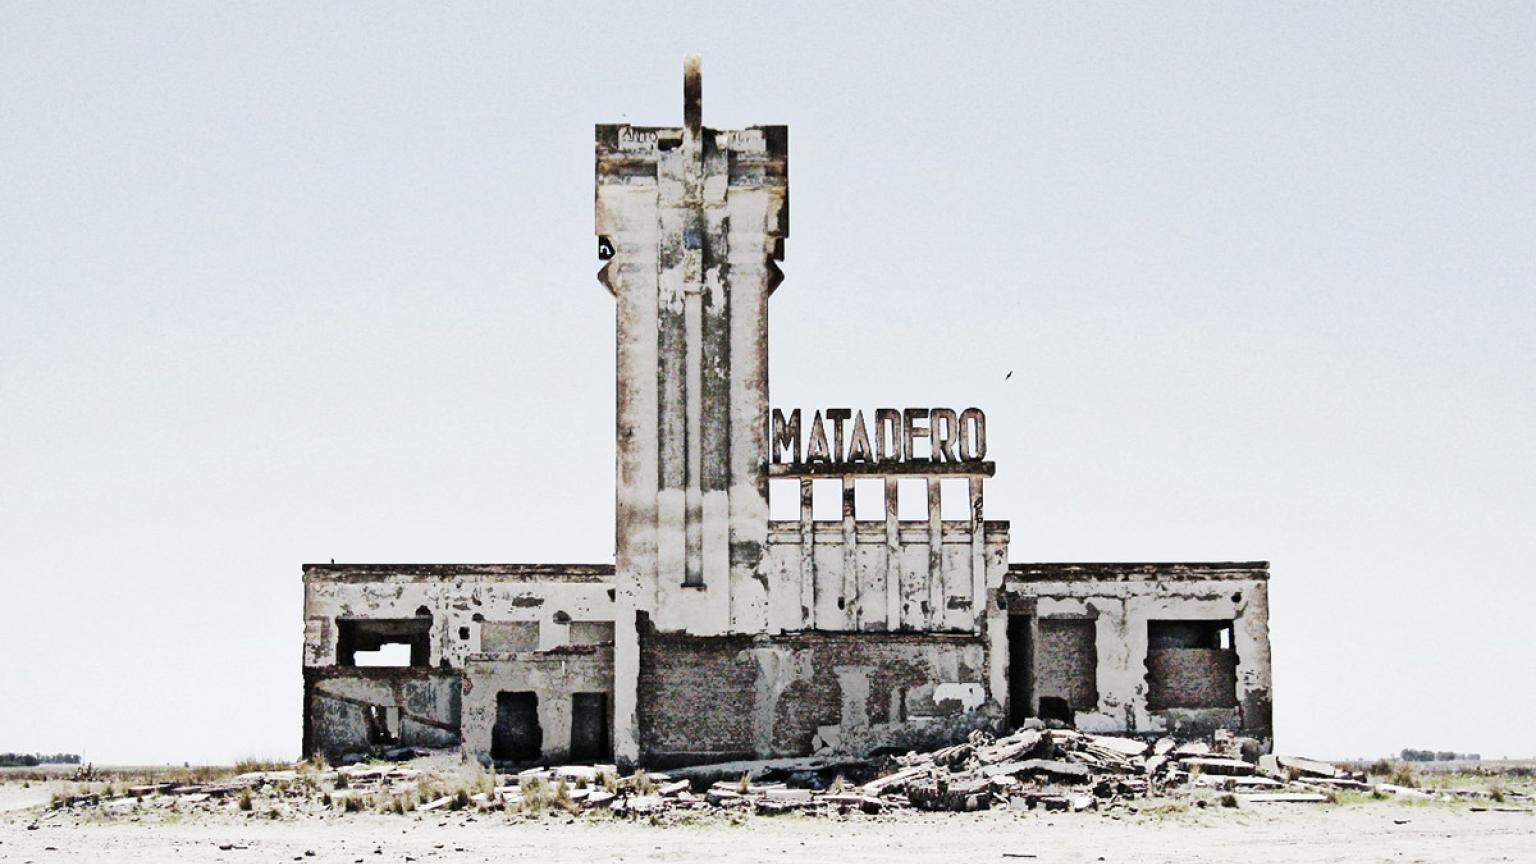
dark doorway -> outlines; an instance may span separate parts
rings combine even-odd
[[[524,762],[538,759],[542,752],[542,731],[538,719],[538,699],[536,693],[529,691],[501,692],[497,694],[497,713],[492,732],[491,756],[495,761]]]
[[[608,713],[608,698],[606,693],[574,693],[572,699],[571,746],[570,757],[573,761],[595,761],[608,759],[610,755]]]
[[[1009,615],[1007,633],[1009,648],[1009,718],[1011,726],[1016,728],[1033,714],[1032,701],[1032,648],[1031,629],[1032,615]]]

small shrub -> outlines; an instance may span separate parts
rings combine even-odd
[[[1239,799],[1233,793],[1224,793],[1219,800],[1220,805],[1225,808],[1237,808],[1239,805]]]
[[[237,806],[240,811],[250,812],[253,808],[253,801],[251,792],[249,788],[242,788],[239,793],[237,799]]]
[[[632,779],[632,786],[637,795],[648,795],[655,794],[658,788],[656,784],[649,776],[647,772],[642,769],[637,771]]]
[[[1399,786],[1414,788],[1418,787],[1419,781],[1412,767],[1405,763],[1399,763],[1394,766],[1388,777],[1389,782]]]
[[[750,772],[743,772],[737,783],[736,790],[739,794],[745,795],[750,791],[751,781],[751,776]]]
[[[343,772],[338,772],[334,784],[334,789],[340,790],[349,788],[349,782],[348,775]]]

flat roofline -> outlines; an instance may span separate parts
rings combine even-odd
[[[1268,561],[1208,562],[1071,562],[1009,563],[1008,577],[1023,581],[1120,580],[1144,580],[1162,578],[1189,579],[1243,579],[1268,580],[1270,565]]]
[[[548,580],[553,581],[588,582],[611,581],[615,571],[614,564],[559,564],[429,563],[410,564],[394,563],[304,563],[302,569],[305,578],[348,580],[399,577],[423,579],[504,579],[512,581]]]

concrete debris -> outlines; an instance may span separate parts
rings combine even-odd
[[[514,814],[605,812],[615,816],[655,818],[692,811],[736,811],[759,814],[886,814],[917,811],[966,812],[992,809],[1073,812],[1146,806],[1137,802],[1184,800],[1197,807],[1331,803],[1346,794],[1405,799],[1476,802],[1480,807],[1530,799],[1523,791],[1448,788],[1429,790],[1378,782],[1318,760],[1266,755],[1249,760],[1241,739],[1177,742],[1167,737],[1151,742],[1058,729],[1025,727],[1001,738],[976,730],[961,744],[873,761],[837,757],[739,762],[621,775],[614,765],[557,765],[498,775],[444,752],[412,764],[374,763],[329,768],[300,765],[294,770],[255,771],[202,783],[150,783],[55,799],[54,810],[94,809],[105,815],[135,814],[161,807],[167,812],[236,810],[278,816],[366,811],[395,813],[499,810]]]

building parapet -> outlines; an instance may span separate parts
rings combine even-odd
[[[1008,582],[1045,582],[1090,580],[1103,581],[1260,580],[1267,581],[1269,577],[1269,561],[1247,562],[1178,562],[1010,563],[1007,575]]]
[[[368,581],[421,582],[449,581],[544,582],[552,581],[601,583],[613,581],[614,565],[610,564],[340,564],[312,563],[303,565],[304,581],[364,582]]]

